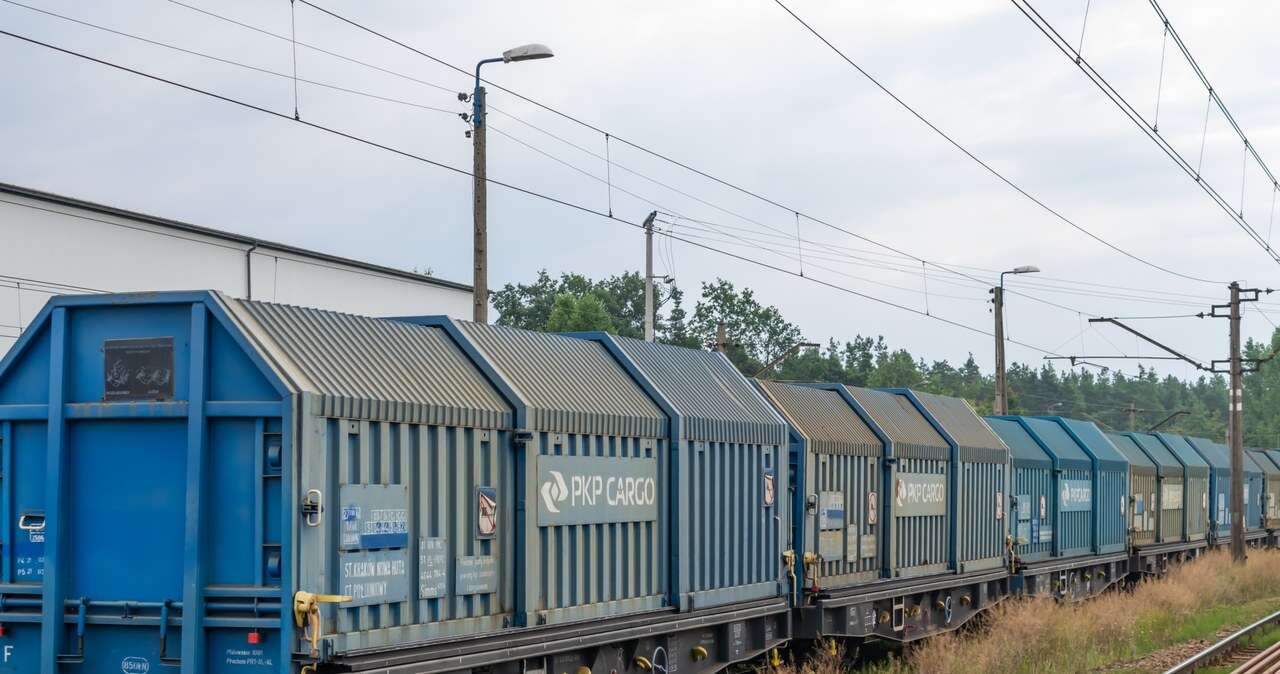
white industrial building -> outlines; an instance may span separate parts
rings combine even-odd
[[[6,351],[50,296],[67,293],[213,289],[235,296],[376,316],[443,314],[458,318],[471,317],[471,286],[295,247],[0,183],[0,354]],[[68,255],[69,248],[82,253]]]

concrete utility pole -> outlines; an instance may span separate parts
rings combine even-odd
[[[994,415],[1008,415],[1008,399],[1006,380],[1005,351],[1004,318],[1003,311],[1004,305],[1003,286],[1005,274],[1017,274],[1036,273],[1040,271],[1038,267],[1027,265],[1000,273],[999,284],[990,291],[993,296],[995,327],[994,333],[996,350],[995,377],[995,392]]]
[[[473,109],[471,117],[472,126],[470,133],[473,143],[473,222],[474,228],[473,251],[473,321],[487,324],[488,306],[487,259],[487,194],[485,112],[485,90],[480,83],[480,69],[484,64],[501,62],[505,63],[548,58],[553,56],[551,50],[544,45],[534,43],[517,47],[504,51],[501,57],[483,59],[477,63],[472,98]],[[460,94],[459,98],[465,101],[465,95]]]
[[[645,261],[644,294],[645,305],[644,326],[644,340],[652,343],[655,339],[655,317],[653,276],[653,227],[657,212],[653,211],[646,218],[643,224],[645,235]]]
[[[1242,563],[1245,559],[1244,527],[1243,462],[1243,434],[1242,411],[1243,401],[1240,322],[1240,285],[1233,281],[1230,285],[1230,305],[1229,324],[1230,342],[1228,444],[1230,448],[1231,480],[1230,502],[1231,512],[1231,538],[1230,547],[1233,561]]]
[[[717,323],[717,332],[715,346],[715,350],[722,353],[726,353],[726,331],[725,324],[722,320]]]

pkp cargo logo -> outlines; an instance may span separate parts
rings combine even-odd
[[[147,658],[138,656],[130,656],[124,658],[121,662],[121,672],[124,674],[147,674],[150,669],[150,663]]]
[[[569,494],[567,486],[563,476],[559,471],[549,470],[550,479],[544,481],[540,488],[540,493],[547,510],[552,513],[561,513],[557,504],[567,499]]]
[[[541,455],[536,458],[537,480],[534,501],[537,506],[538,526],[552,526],[593,523],[651,521],[658,518],[658,499],[657,458],[645,457],[561,455]]]

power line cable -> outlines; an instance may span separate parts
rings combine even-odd
[[[296,77],[224,58],[192,50],[129,33],[38,8],[13,0],[0,0],[7,3],[56,18],[138,41],[211,60],[286,79],[297,79]],[[452,114],[456,114],[451,111],[360,91],[327,83],[304,79],[300,81],[383,101],[402,104]],[[729,214],[775,231],[780,231],[763,223],[722,208],[695,196],[625,167],[621,167],[638,176],[706,205],[717,208]],[[568,162],[554,156],[495,127],[495,131],[528,148],[598,181],[609,183],[608,177],[603,179]],[[513,115],[502,113],[509,117],[529,126],[582,151],[607,161],[612,165],[607,156],[602,157],[598,154],[539,128]],[[640,200],[662,208],[670,209],[652,200],[632,192],[619,188],[623,192]],[[948,269],[942,268],[946,272],[960,275],[981,283],[982,279]],[[792,239],[791,235],[775,234],[788,240]],[[825,247],[831,245],[818,242],[810,242]],[[1043,302],[1052,306],[1062,306],[1051,302]],[[907,255],[902,259],[913,259]],[[926,260],[920,260],[921,264],[926,264]],[[886,284],[889,287],[900,287]],[[914,275],[914,270],[909,272]]]
[[[731,183],[612,133],[587,122],[487,80],[482,80],[487,84],[588,129],[712,181],[776,207],[795,213],[794,209],[747,189]],[[1000,271],[928,260],[842,228],[802,212],[798,212],[806,219],[892,252],[865,251],[869,254],[890,256],[895,255],[932,266],[936,269],[968,278],[990,285],[989,281],[956,270],[971,269],[996,274]],[[471,73],[461,68],[333,12],[303,0],[305,4],[348,24],[470,77]],[[686,197],[741,219],[777,232],[782,231],[759,221],[728,210],[625,166],[610,161],[611,165]],[[490,110],[506,116],[547,136],[603,161],[608,159],[591,150],[531,123],[515,115],[490,105]],[[282,40],[289,38],[246,23],[175,0],[168,0],[172,3],[229,23]],[[338,58],[440,89],[448,89],[432,83],[426,82],[313,45],[300,42],[298,44]],[[1066,282],[1103,286],[1107,284],[1064,280]]]
[[[193,86],[5,30],[0,29],[2,35],[127,73],[165,84],[327,133],[377,149],[443,169],[462,176],[471,176],[471,172],[435,160],[311,121],[303,119],[293,119],[290,115],[231,97]],[[795,271],[698,242],[664,231],[664,235],[686,244],[767,269],[806,280],[821,286],[914,314],[987,337],[995,336],[991,332],[934,314],[928,314],[912,307],[813,277],[800,277]],[[628,225],[637,229],[643,229],[643,225],[585,206],[492,178],[486,178],[487,182],[521,194],[584,213]],[[1020,340],[1008,339],[1010,343],[1050,355],[1059,355]]]
[[[1222,194],[1204,178],[1201,172],[1208,121],[1208,114],[1217,95],[1210,86],[1209,91],[1199,160],[1194,167],[1156,130],[1154,126],[1077,51],[1065,39],[1027,0],[1011,0],[1015,6],[1057,49],[1074,62],[1077,68],[1151,140],[1228,215],[1235,224],[1243,231],[1275,262],[1280,263],[1280,253],[1272,249],[1270,245],[1243,215],[1243,209],[1237,212]],[[1252,146],[1232,120],[1233,125],[1246,146],[1246,159]],[[1264,169],[1272,180],[1273,189],[1280,187],[1264,164]],[[1175,34],[1167,22],[1171,36]],[[1220,104],[1220,108],[1227,114],[1225,107]],[[1201,77],[1208,87],[1208,80]],[[1242,179],[1242,200],[1244,183]]]
[[[1183,273],[1143,258],[1116,245],[1078,224],[1027,191],[973,153],[907,103],[854,61],[780,0],[773,1],[820,41],[869,81],[917,119],[996,178],[1059,220],[1113,250],[1139,263],[1166,273],[1189,280],[1215,284],[1225,284],[1225,281],[1216,281]]]
[[[15,0],[0,0],[5,3],[72,23],[170,50],[267,75],[303,83],[368,98],[456,116],[458,111],[423,104],[346,87],[326,82],[297,77],[296,73],[292,75],[194,50],[86,21],[22,3]]]
[[[1249,142],[1244,132],[1222,99],[1218,89],[1212,86],[1206,75],[1185,44],[1157,0],[1149,0],[1152,7],[1188,63],[1219,108],[1225,118],[1239,137],[1246,146],[1247,151],[1251,154],[1273,184],[1273,188],[1280,188],[1280,183],[1257,151],[1256,146]]]
[[[1152,268],[1189,280],[1217,284],[1224,283],[1181,273],[1147,260],[1127,251],[1080,226],[1032,195],[992,168],[944,133],[858,66],[778,0],[774,1],[860,72],[919,119],[1002,181],[1060,220],[1119,253]],[[896,252],[906,253],[886,244],[879,242],[777,202],[760,194],[729,182],[600,128],[581,119],[490,81],[481,79],[487,84],[540,108],[599,133],[609,133],[612,139],[682,168],[729,188],[791,213],[797,213],[814,222]],[[297,1],[349,25],[390,42],[441,65],[471,77],[471,72],[307,0]]]

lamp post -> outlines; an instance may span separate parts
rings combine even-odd
[[[506,50],[500,57],[484,59],[477,63],[472,97],[473,109],[472,115],[473,165],[473,209],[474,231],[473,254],[474,269],[473,286],[473,321],[487,323],[488,294],[487,275],[487,218],[486,207],[487,195],[485,129],[485,89],[481,85],[480,70],[483,65],[489,63],[504,63],[549,58],[554,54],[546,45],[533,43]]]
[[[1006,376],[1005,371],[1005,345],[1003,307],[1004,277],[1008,274],[1019,274],[1036,273],[1041,270],[1037,267],[1028,265],[1001,272],[999,279],[999,285],[991,290],[993,298],[995,322],[996,362],[996,388],[994,410],[995,415],[1008,415]]]

